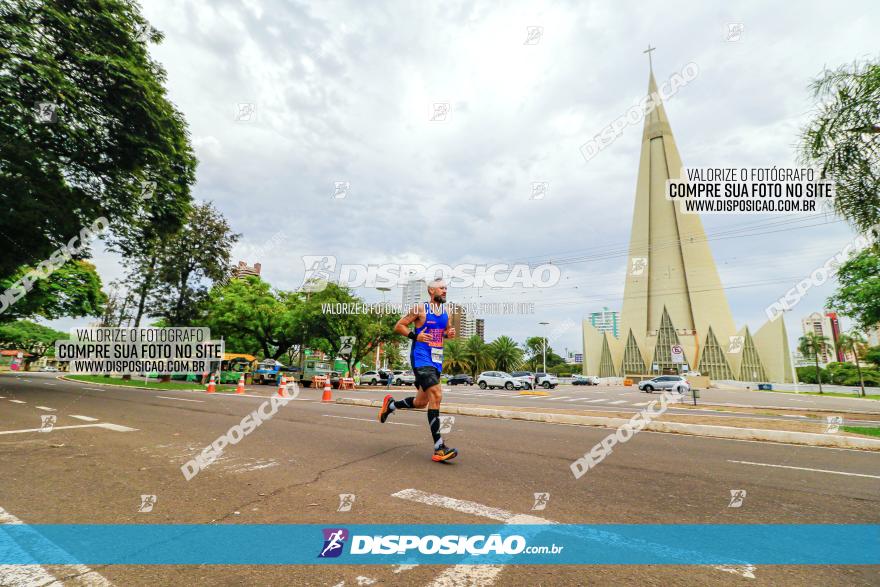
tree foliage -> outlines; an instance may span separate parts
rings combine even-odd
[[[7,308],[0,316],[0,323],[12,321],[18,319],[38,316],[48,319],[68,317],[100,316],[108,297],[101,291],[101,280],[94,265],[86,261],[72,260],[65,263],[46,278],[35,280],[31,290]],[[0,292],[5,291],[32,268],[23,266],[6,279],[0,279]]]
[[[163,240],[158,251],[158,264],[155,268],[158,284],[151,301],[150,315],[162,318],[165,326],[184,326],[196,324],[208,295],[208,288],[204,283],[205,278],[215,281],[223,279],[229,271],[231,248],[241,235],[233,233],[225,217],[209,202],[194,204],[187,217],[185,223],[179,232]]]
[[[802,133],[801,158],[808,164],[818,167],[823,178],[834,179],[836,193],[833,202],[835,210],[863,232],[875,231],[880,221],[880,63],[868,61],[824,72],[810,87],[818,103],[815,117]]]
[[[66,333],[32,322],[24,320],[0,324],[0,348],[25,351],[32,356],[26,358],[29,364],[45,355],[54,353],[54,344],[56,340],[64,340],[69,337]]]
[[[179,226],[189,205],[196,164],[184,119],[166,97],[164,69],[148,55],[147,41],[160,42],[163,35],[147,26],[136,3],[123,0],[45,2],[38,0],[13,0],[0,4],[0,144],[0,237],[1,249],[12,254],[0,254],[0,278],[9,277],[22,264],[37,264],[99,216],[107,217],[113,230],[121,230],[146,208],[154,225],[170,229]],[[157,182],[151,199],[143,200],[143,181]]]
[[[225,338],[227,352],[241,352],[276,359],[287,353],[290,348],[301,340],[295,317],[301,303],[296,294],[275,290],[266,282],[255,276],[249,276],[242,279],[233,279],[226,284],[212,289],[209,295],[204,325],[210,328],[213,339]]]
[[[863,251],[840,266],[837,273],[837,277],[839,285],[836,293],[828,299],[828,305],[843,315],[853,319],[857,326],[862,329],[867,330],[880,323],[880,250],[875,247]]]

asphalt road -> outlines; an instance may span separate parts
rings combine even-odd
[[[446,466],[430,461],[430,440],[424,412],[399,412],[384,426],[375,421],[375,410],[320,402],[320,391],[308,390],[188,482],[179,467],[265,400],[261,397],[101,387],[62,381],[43,374],[0,377],[0,515],[30,523],[402,523],[488,523],[480,508],[494,508],[566,523],[880,523],[880,455],[866,452],[649,433],[638,434],[580,479],[573,478],[568,465],[608,434],[607,429],[457,416],[446,441],[460,450],[460,457]],[[880,585],[878,567],[543,566],[457,567],[431,566],[135,566],[0,568],[0,584],[48,584],[56,578],[70,585],[253,585],[518,585]],[[532,511],[536,491],[551,494],[545,511]],[[350,511],[338,512],[342,492],[357,496]],[[138,512],[143,494],[158,496],[151,512]],[[57,416],[50,433],[37,431],[45,414]],[[741,507],[730,507],[731,490],[747,491]],[[479,504],[465,512],[455,505],[463,501]],[[413,496],[432,494],[432,505]],[[218,549],[235,549],[235,544],[216,544]],[[287,548],[285,544],[266,544],[266,548]],[[582,394],[604,393],[591,387]]]

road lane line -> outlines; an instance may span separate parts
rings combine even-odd
[[[609,405],[617,405],[627,403],[629,403],[625,400],[615,400],[617,401],[613,401],[609,402]]]
[[[164,399],[182,401],[190,402],[203,403],[204,403],[204,400],[196,400],[180,398],[164,396],[158,396],[158,395],[154,397]]]
[[[18,587],[27,587],[36,585],[52,587],[61,586],[67,583],[81,585],[89,587],[111,587],[114,585],[104,577],[87,566],[82,564],[68,565],[58,565],[76,576],[67,581],[62,581],[53,576],[41,565],[34,564],[32,565],[0,565],[0,584]],[[68,554],[34,530],[27,534],[31,534],[35,544],[39,544],[43,550],[53,550],[64,554]],[[4,509],[0,506],[0,525],[24,525],[24,522]]]
[[[77,415],[70,415],[70,417],[81,420],[89,422],[97,422],[98,420],[97,418],[87,417],[89,416]]]
[[[608,401],[607,398],[599,398],[597,399],[585,400],[585,403],[592,403]]]
[[[10,402],[15,403],[21,404],[25,404],[26,402],[21,400],[11,399]]]
[[[652,402],[638,402],[640,403],[636,403],[632,404],[635,406],[639,406],[640,407],[649,405]]]
[[[324,417],[328,417],[344,419],[364,421],[374,423],[381,423],[377,420],[364,418],[349,417],[336,415],[323,414]],[[417,425],[407,423],[393,422],[386,421],[386,424],[403,425],[405,426],[420,427]]]
[[[55,426],[50,430],[52,431],[83,428],[101,428],[119,432],[137,431],[137,429],[131,428],[124,426],[108,423],[102,423],[98,424],[90,424],[61,426]],[[4,435],[21,433],[42,432],[42,428],[35,428],[33,429],[27,429],[7,431],[0,431],[0,435]]]
[[[35,406],[36,408],[44,411],[57,411],[53,408],[43,406]]]
[[[445,507],[460,512],[480,516],[514,525],[529,524],[559,524],[555,521],[531,515],[520,514],[470,501],[457,499],[413,489],[404,489],[391,496],[433,506]],[[491,585],[503,569],[505,565],[458,565],[446,569],[428,587],[453,587],[477,585],[484,586]],[[708,565],[717,570],[737,574],[753,579],[755,567],[749,563],[744,565]],[[602,532],[609,538],[620,539],[624,537],[615,534]],[[669,548],[661,547],[661,551],[668,552]]]
[[[880,479],[880,475],[875,475],[863,474],[829,470],[792,466],[763,463],[735,460],[729,460],[727,462],[751,465],[760,466],[798,470],[826,473],[869,478]]]
[[[552,397],[548,399],[551,401],[568,400],[569,398],[569,396],[560,396],[558,397]]]

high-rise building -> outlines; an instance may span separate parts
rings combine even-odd
[[[416,304],[429,301],[427,289],[427,282],[423,279],[412,278],[403,285],[402,290],[402,303],[404,310]]]
[[[619,312],[615,311],[611,311],[605,306],[601,312],[592,312],[589,316],[589,321],[594,328],[600,332],[611,332],[615,338],[619,338]]]
[[[476,321],[473,315],[469,314],[464,306],[456,304],[447,304],[446,308],[449,316],[449,323],[451,327],[455,328],[457,338],[466,339],[476,334]]]
[[[681,181],[683,164],[652,72],[649,73],[648,99],[644,121],[623,301],[618,338],[597,329],[587,319],[583,320],[584,373],[601,377],[649,374],[656,370],[672,369],[680,371],[695,369],[715,380],[734,380],[794,382],[784,320],[778,318],[767,322],[753,335],[747,326],[737,331],[699,214],[683,214],[678,203],[665,197],[668,180]]]
[[[475,320],[475,334],[485,343],[485,322],[483,318],[479,318]]]
[[[239,261],[237,266],[232,269],[232,278],[242,278],[248,276],[254,276],[259,277],[261,270],[261,263],[255,263],[254,266],[248,266],[245,261]]]
[[[824,365],[830,362],[845,360],[841,352],[839,357],[835,342],[839,333],[839,327],[836,314],[832,312],[814,312],[802,319],[802,328],[804,334],[813,333],[827,338],[827,342],[823,349],[819,354],[819,364]]]

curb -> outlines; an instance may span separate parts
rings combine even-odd
[[[642,429],[655,432],[671,433],[727,439],[762,441],[801,445],[880,451],[880,440],[866,438],[763,429],[749,429],[726,426],[707,425],[672,422],[653,421]],[[626,419],[551,413],[523,412],[491,408],[480,408],[454,404],[443,406],[443,413],[452,414],[562,424],[616,428],[630,421]],[[348,398],[338,398],[335,403],[368,407],[381,407],[381,402],[372,400]]]

